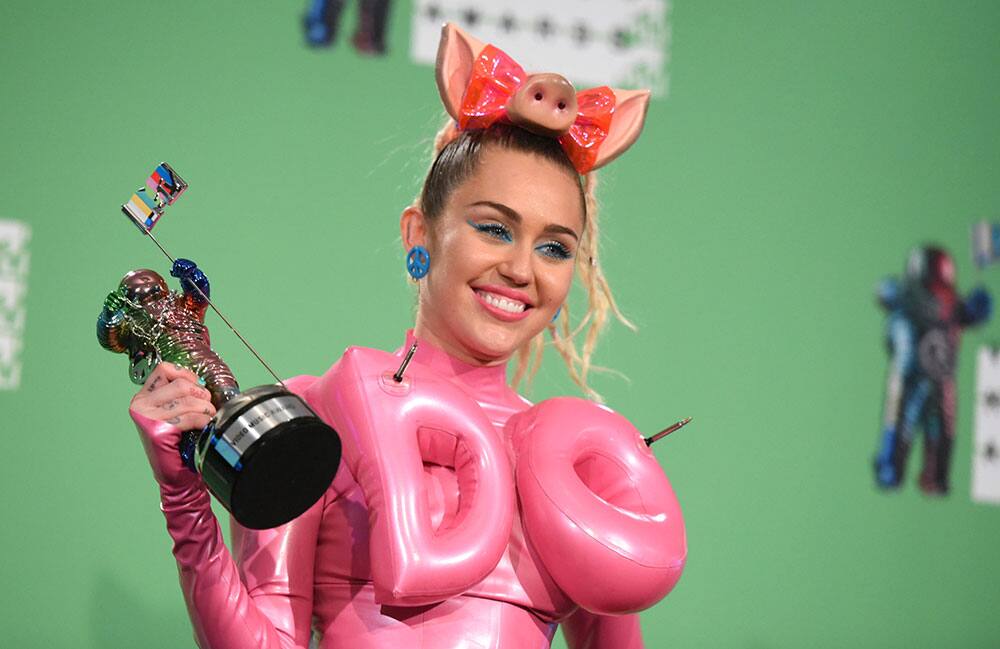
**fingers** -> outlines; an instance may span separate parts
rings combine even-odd
[[[167,401],[159,405],[133,406],[133,408],[148,418],[169,423],[183,430],[199,430],[205,427],[215,414],[215,409],[210,402],[196,397],[186,396]]]
[[[152,416],[157,419],[166,420],[173,416],[183,413],[191,412],[204,414],[210,417],[215,414],[215,409],[209,401],[191,396],[184,396],[182,397],[174,398],[155,405],[150,411],[154,414],[146,416]]]
[[[206,389],[184,378],[174,380],[169,383],[163,384],[155,390],[150,392],[143,392],[143,396],[147,399],[151,400],[153,404],[159,406],[165,403],[179,399],[183,397],[194,397],[206,401],[211,400],[211,393]]]
[[[211,393],[197,383],[198,377],[192,372],[169,363],[161,363],[151,373],[144,386],[132,399],[131,408],[137,412],[148,418],[173,424],[184,430],[199,429],[204,427],[216,412],[211,402]]]
[[[172,416],[162,420],[177,427],[181,430],[201,430],[210,422],[211,416],[203,412],[185,412],[185,413]]]
[[[180,367],[171,363],[160,362],[147,379],[144,385],[144,390],[148,392],[152,392],[162,385],[169,382],[179,379],[185,379],[194,383],[198,383],[199,377],[193,372],[185,368]]]

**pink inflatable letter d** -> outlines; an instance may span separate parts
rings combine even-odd
[[[345,463],[363,491],[369,509],[370,559],[377,602],[392,605],[420,605],[441,601],[461,593],[478,583],[496,566],[509,540],[514,512],[513,476],[508,457],[496,432],[479,405],[448,381],[423,365],[411,364],[402,382],[392,380],[400,359],[382,351],[350,347],[333,370],[323,377],[320,393],[326,416],[343,438]],[[425,487],[424,462],[454,468],[460,494],[458,510],[436,527],[432,524]]]

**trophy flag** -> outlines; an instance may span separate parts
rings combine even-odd
[[[122,205],[122,211],[141,229],[148,233],[156,224],[161,217],[166,206],[172,205],[187,188],[187,183],[165,162],[161,162],[147,179],[145,183],[146,187],[138,189],[126,203]]]

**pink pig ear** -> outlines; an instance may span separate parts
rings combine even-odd
[[[474,61],[485,46],[482,42],[468,35],[453,23],[446,23],[443,27],[437,55],[436,68],[436,79],[442,101],[448,113],[457,120],[459,116],[459,109],[471,75]]]
[[[650,98],[650,90],[626,90],[612,89],[616,97],[615,108],[608,136],[600,146],[597,157],[592,169],[596,169],[610,162],[621,154],[633,144],[642,130]]]

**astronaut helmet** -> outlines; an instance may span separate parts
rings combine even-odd
[[[142,303],[151,301],[166,295],[169,289],[164,279],[154,271],[146,269],[138,269],[130,272],[123,277],[120,284],[126,289],[126,296],[131,300]]]
[[[915,248],[911,252],[907,261],[906,278],[910,281],[918,283],[928,288],[935,286],[955,287],[955,273],[954,262],[950,254],[942,248],[929,245]]]

